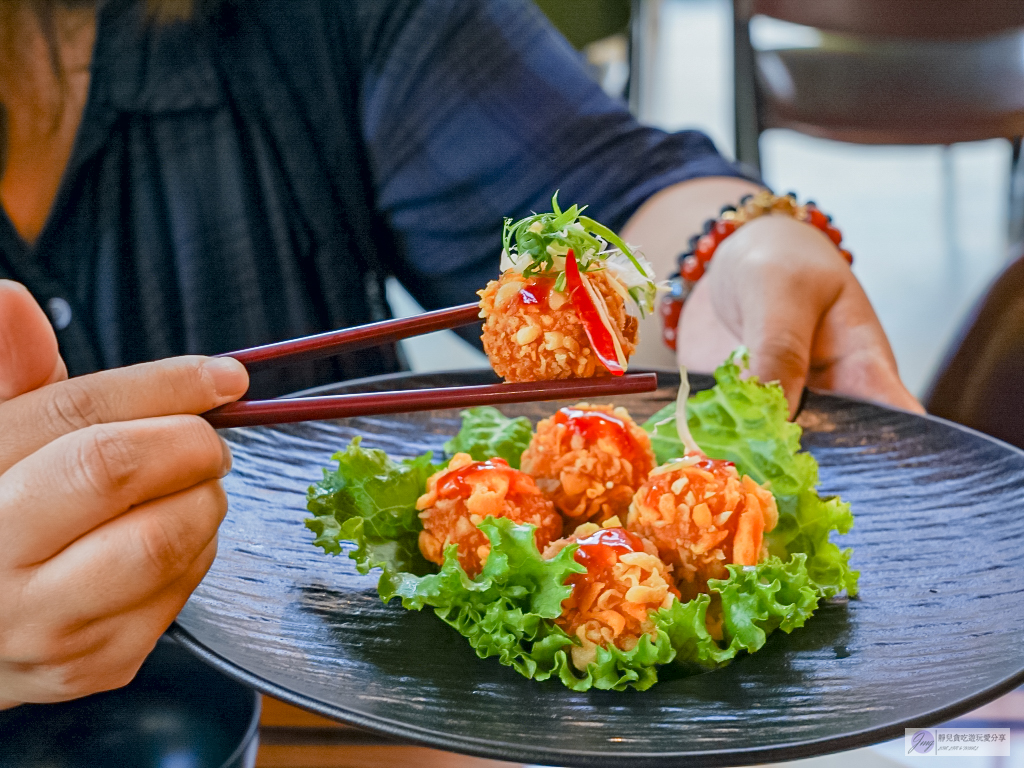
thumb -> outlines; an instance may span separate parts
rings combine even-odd
[[[784,306],[777,304],[769,307],[761,305],[762,312],[755,311],[744,317],[742,338],[750,352],[750,371],[763,382],[779,381],[788,402],[790,415],[794,416],[799,405],[809,372],[814,334],[818,321],[817,313],[805,303],[796,301]]]
[[[20,284],[7,280],[0,280],[0,403],[67,377],[66,368],[59,354],[57,341],[51,325],[46,315],[27,290]]]

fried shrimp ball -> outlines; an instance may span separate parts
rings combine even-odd
[[[540,422],[528,447],[522,456],[522,469],[535,478],[538,486],[553,502],[556,510],[562,514],[570,531],[583,522],[601,523],[614,516],[625,516],[635,492],[646,479],[655,462],[649,437],[645,431],[636,425],[624,408],[583,403],[560,409],[555,415]]]
[[[567,294],[553,290],[555,277],[536,276],[528,278],[510,269],[480,292],[481,317],[485,318],[482,339],[484,348],[496,373],[507,381],[514,382],[605,376],[610,374],[593,351],[584,328]],[[626,359],[632,355],[638,339],[639,321],[627,313],[623,297],[611,281],[619,281],[605,270],[588,273],[589,282],[603,297]]]
[[[486,517],[509,518],[519,524],[532,524],[536,526],[535,536],[538,549],[542,550],[554,539],[561,535],[562,520],[528,474],[511,468],[503,459],[497,458],[475,463],[467,453],[457,453],[446,468],[428,478],[426,491],[417,501],[416,507],[423,525],[418,541],[421,554],[432,563],[443,564],[445,546],[454,543],[458,545],[458,560],[463,569],[473,578],[481,571],[489,552],[489,540],[476,526]]]
[[[662,559],[672,566],[676,584],[685,600],[705,591],[708,579],[727,578],[726,564],[755,565],[767,554],[762,535],[773,529],[778,521],[778,512],[774,496],[747,476],[740,477],[733,463],[692,454],[685,458],[653,470],[647,481],[636,493],[628,514],[626,528],[654,543]]]
[[[588,569],[585,573],[571,575],[565,583],[572,585],[572,594],[562,602],[562,614],[554,622],[581,643],[570,648],[572,664],[582,672],[596,659],[597,648],[611,644],[625,651],[630,651],[645,634],[656,637],[656,628],[650,614],[668,606],[678,597],[666,565],[659,559],[655,545],[623,529],[618,519],[613,517],[603,528],[591,523],[580,525],[571,536],[552,543],[543,553],[546,558],[554,557],[568,544],[576,542],[579,546],[574,555],[576,561]]]

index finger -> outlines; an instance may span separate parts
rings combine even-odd
[[[244,366],[234,359],[185,356],[92,374],[49,385],[0,404],[0,474],[22,459],[65,434],[93,425],[180,414],[199,414],[240,397],[248,387],[248,376]]]

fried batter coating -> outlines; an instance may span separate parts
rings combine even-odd
[[[756,565],[767,553],[762,534],[773,529],[778,522],[778,512],[774,496],[747,476],[740,477],[733,463],[692,454],[685,458],[652,471],[647,481],[636,493],[628,514],[626,529],[654,542],[663,561],[672,566],[676,585],[685,601],[707,590],[707,580],[727,578],[726,564]]]
[[[496,373],[509,382],[578,378],[610,375],[593,351],[583,325],[567,294],[554,291],[554,277],[538,276],[528,278],[510,269],[478,293],[480,297],[481,317],[485,318],[482,337],[484,348]],[[626,359],[632,355],[638,339],[639,321],[627,313],[624,299],[612,285],[614,278],[606,270],[587,273],[591,284],[603,297]]]
[[[632,419],[624,408],[583,403],[569,408],[562,408],[555,415],[540,422],[530,444],[522,456],[522,469],[535,478],[538,486],[566,519],[566,530],[570,531],[583,522],[601,523],[614,516],[625,516],[635,492],[646,479],[655,462],[649,436]]]
[[[631,650],[644,634],[656,635],[656,628],[650,614],[668,606],[678,597],[666,565],[659,559],[655,545],[623,529],[615,517],[603,528],[590,523],[579,526],[571,536],[552,543],[543,553],[546,558],[553,557],[571,542],[579,542],[574,558],[587,568],[587,572],[570,576],[566,583],[573,585],[573,592],[562,602],[562,614],[554,622],[581,643],[570,648],[572,664],[582,672],[596,659],[597,648],[611,644],[625,651]]]
[[[457,453],[446,468],[428,478],[426,492],[418,499],[416,504],[423,527],[418,540],[420,551],[427,560],[441,565],[444,561],[444,548],[452,543],[458,544],[458,561],[469,576],[474,577],[481,571],[489,553],[489,540],[476,526],[486,517],[509,518],[519,524],[532,524],[536,526],[535,536],[538,549],[542,550],[554,539],[561,535],[562,521],[549,500],[544,497],[530,476],[509,466],[503,459],[494,458],[484,462],[474,462],[467,453]]]

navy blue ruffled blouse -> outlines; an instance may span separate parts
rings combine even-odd
[[[0,276],[23,282],[49,311],[72,375],[179,354],[222,352],[387,317],[382,281],[394,274],[427,309],[467,302],[497,271],[502,220],[546,209],[556,188],[563,203],[589,204],[591,216],[619,228],[647,197],[670,184],[698,176],[738,174],[703,134],[687,131],[671,134],[642,126],[589,79],[577,55],[527,0],[235,0],[194,21],[163,26],[148,25],[137,0],[110,0],[100,7],[90,93],[77,142],[50,218],[34,247],[21,240],[6,216],[0,216]],[[333,380],[395,371],[401,365],[394,348],[386,347],[254,376],[252,395],[278,394]]]

